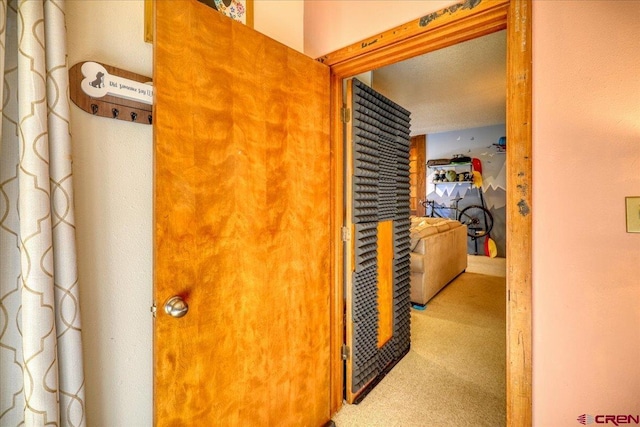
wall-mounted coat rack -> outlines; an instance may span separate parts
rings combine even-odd
[[[76,64],[69,69],[70,86],[70,98],[78,107],[87,112],[94,115],[143,124],[152,124],[152,113],[153,87],[151,83],[151,78],[104,64],[89,61]]]

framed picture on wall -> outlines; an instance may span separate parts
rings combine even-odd
[[[253,27],[253,0],[197,0],[200,2],[207,5],[225,15],[248,26]]]
[[[254,0],[197,0],[233,19],[253,28],[253,14]],[[144,15],[145,19],[144,26],[144,36],[145,42],[153,43],[153,11],[152,0],[145,0],[144,8],[145,6]]]

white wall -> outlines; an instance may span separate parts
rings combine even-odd
[[[84,343],[88,425],[95,427],[127,427],[150,426],[152,422],[152,318],[150,312],[152,297],[152,127],[93,116],[72,105],[71,114],[79,272]],[[93,60],[148,76],[152,74],[152,45],[143,42],[143,0],[85,0],[66,2],[69,66],[85,60]],[[285,1],[257,0],[255,4],[254,26],[262,32],[298,50],[302,50],[303,4],[301,0]]]
[[[605,1],[581,1],[533,2],[533,243],[533,379],[534,425],[539,426],[574,426],[580,414],[640,414],[640,235],[625,232],[625,196],[640,196],[640,1],[609,2]]]
[[[152,385],[152,319],[150,313],[152,297],[152,126],[92,116],[72,104],[71,115],[79,271],[85,360],[87,425],[110,427],[151,425]],[[152,72],[152,46],[143,42],[143,1],[72,1],[66,3],[67,18],[69,66],[89,59],[149,76]]]
[[[305,5],[303,0],[254,0],[254,28],[258,31],[300,52],[303,52],[304,44],[303,18]]]

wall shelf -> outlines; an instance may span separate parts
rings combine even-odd
[[[442,165],[434,165],[428,166],[430,173],[429,179],[430,183],[434,185],[453,184],[458,185],[473,184],[472,174],[473,168],[471,161],[464,163],[453,163]],[[455,180],[447,180],[452,178],[445,177],[445,175],[453,174],[448,171],[452,171],[455,176]],[[439,180],[434,180],[437,176]],[[459,179],[463,177],[463,181]]]
[[[473,182],[471,181],[439,181],[437,182],[432,182],[430,183],[434,185],[451,184],[456,184],[460,185],[467,184],[473,184]]]
[[[468,167],[472,165],[471,163],[449,163],[451,164],[437,165],[426,166],[430,169],[434,169],[435,170],[451,168],[460,167]]]

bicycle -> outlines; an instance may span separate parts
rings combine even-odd
[[[436,206],[435,201],[431,200],[421,201],[421,205],[425,208],[425,216],[430,217],[450,218],[450,216],[443,216],[440,210],[445,209],[455,211],[455,219],[467,226],[467,235],[474,240],[488,235],[493,227],[493,217],[489,210],[479,205],[471,205],[466,207],[461,210],[457,206],[462,197],[454,199],[454,207]]]

